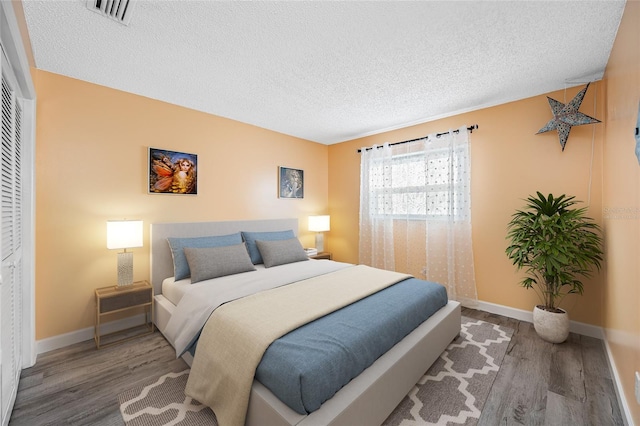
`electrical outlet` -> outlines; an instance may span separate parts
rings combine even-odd
[[[636,371],[635,374],[635,395],[637,403],[640,404],[640,372]]]

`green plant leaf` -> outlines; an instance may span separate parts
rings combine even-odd
[[[573,196],[561,195],[555,198],[552,194],[544,195],[538,191],[535,196],[531,196],[526,199],[525,208],[516,211],[507,226],[507,237],[509,244],[505,251],[514,266],[519,270],[524,269],[525,275],[520,284],[526,288],[537,288],[544,305],[553,309],[566,294],[582,294],[584,289],[579,277],[590,277],[593,268],[600,269],[603,259],[601,231],[599,225],[586,215],[587,207],[576,208],[572,206],[578,203]]]

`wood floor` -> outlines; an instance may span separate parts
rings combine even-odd
[[[596,426],[623,425],[620,407],[605,352],[604,344],[601,340],[571,333],[568,340],[562,344],[552,344],[544,341],[537,336],[532,324],[493,314],[463,308],[463,315],[512,328],[514,332],[509,347],[485,405],[478,426],[513,425],[543,425],[556,426],[591,425]]]
[[[182,359],[176,359],[174,350],[158,331],[154,333],[117,345],[107,347],[97,350],[92,340],[73,345],[65,348],[39,355],[35,366],[22,371],[15,404],[9,424],[30,426],[43,425],[120,425],[124,425],[119,411],[118,394],[172,371],[181,371],[189,367]]]
[[[572,334],[566,343],[559,345],[548,344],[537,337],[531,324],[475,310],[463,309],[463,315],[512,328],[514,332],[509,348],[483,410],[479,425],[592,425],[596,426],[623,425],[622,419],[602,340]],[[23,371],[10,425],[123,425],[116,396],[122,392],[172,371],[181,371],[187,367],[182,359],[175,359],[174,351],[159,332],[123,344],[96,350],[92,340],[40,355],[35,366]]]

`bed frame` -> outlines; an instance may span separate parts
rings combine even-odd
[[[451,301],[382,356],[368,368],[346,385],[316,411],[306,416],[294,412],[257,381],[253,383],[246,421],[246,425],[275,426],[347,425],[360,424],[374,425],[382,423],[401,401],[460,331],[461,325],[461,311],[459,302]],[[162,280],[173,275],[173,266],[171,254],[166,237],[190,237],[227,234],[243,231],[277,231],[291,229],[298,235],[298,219],[275,219],[273,220],[173,223],[159,223],[151,225],[151,281],[156,299],[155,323],[163,334],[175,306],[162,296]],[[190,365],[191,359],[185,358]]]

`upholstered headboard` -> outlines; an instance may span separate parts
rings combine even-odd
[[[165,278],[173,276],[173,260],[167,240],[168,237],[191,237],[224,235],[242,231],[264,232],[268,231],[293,230],[294,234],[298,236],[298,218],[281,219],[238,221],[204,222],[158,223],[152,224],[150,235],[151,245],[150,268],[150,278],[155,294],[160,294],[162,290],[162,283]]]

